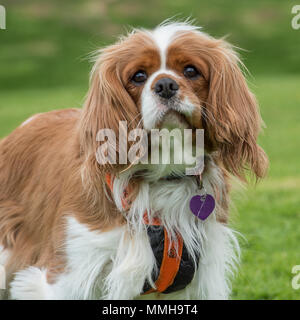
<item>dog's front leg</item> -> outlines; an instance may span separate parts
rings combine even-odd
[[[153,269],[155,265],[155,259],[145,231],[133,236],[125,232],[121,240],[114,260],[112,269],[105,281],[106,292],[105,299],[114,300],[129,300],[138,297],[141,293],[146,279],[150,280]]]
[[[21,300],[51,300],[55,299],[54,293],[50,284],[48,284],[46,276],[47,273],[45,269],[44,270],[34,267],[27,267],[29,268],[17,272],[13,280],[10,285],[9,295],[10,299]]]

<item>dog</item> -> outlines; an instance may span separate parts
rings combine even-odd
[[[96,52],[90,79],[90,86],[83,108],[54,111],[33,116],[0,142],[0,260],[6,271],[6,298],[21,299],[230,299],[232,275],[239,263],[240,250],[236,233],[228,225],[229,206],[231,183],[233,176],[244,182],[251,173],[258,179],[265,175],[268,165],[267,155],[256,142],[262,123],[256,99],[249,89],[241,69],[242,63],[232,46],[224,40],[211,37],[198,27],[186,22],[164,22],[153,30],[135,29],[116,43]],[[148,133],[154,129],[171,128],[204,130],[204,145],[203,170],[196,175],[185,175],[186,165],[133,163],[129,165],[122,162],[119,146],[122,137],[118,136],[119,125],[123,120],[128,124],[127,131],[140,127]],[[107,127],[116,134],[116,157],[120,163],[98,163],[97,152],[104,142],[99,140],[99,131]],[[208,194],[213,203],[207,217],[201,219],[193,213],[191,201],[206,201]],[[196,198],[205,189],[204,198]]]

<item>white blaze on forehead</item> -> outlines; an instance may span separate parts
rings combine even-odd
[[[152,84],[156,77],[162,74],[170,75],[174,78],[179,78],[180,76],[173,71],[168,69],[166,65],[167,61],[167,49],[174,40],[179,32],[197,31],[201,28],[183,22],[171,23],[167,21],[157,27],[152,31],[146,31],[153,40],[159,50],[161,61],[160,69],[158,70],[149,77],[142,92],[142,111],[143,121],[145,129],[149,130],[155,127],[155,125],[165,113],[167,107],[160,103],[157,97],[153,93],[151,88]],[[189,114],[193,111],[194,107],[186,97],[180,107],[182,113]]]
[[[186,31],[184,32],[191,31],[196,31],[200,28],[199,27],[193,26],[188,24],[188,23],[179,22],[177,23],[164,23],[160,25],[153,30],[151,34],[154,40],[160,51],[161,61],[161,68],[166,68],[166,59],[167,49],[174,39],[176,34],[179,32]]]

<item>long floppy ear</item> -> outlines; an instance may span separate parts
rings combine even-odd
[[[96,168],[96,151],[100,144],[97,140],[97,133],[102,129],[111,129],[115,132],[116,140],[116,153],[118,154],[119,121],[127,121],[128,125],[128,129],[136,127],[137,117],[137,108],[134,102],[124,87],[120,74],[120,61],[122,61],[122,47],[118,43],[102,50],[96,61],[91,74],[90,82],[90,86],[83,110],[79,126],[80,139],[81,149],[89,162],[93,162]],[[105,170],[113,170],[113,166],[109,164],[101,167]]]
[[[226,169],[241,179],[245,179],[245,169],[250,169],[258,179],[265,175],[268,165],[268,160],[266,154],[257,143],[257,138],[261,127],[262,121],[260,116],[256,99],[249,89],[239,66],[241,63],[237,55],[228,43],[223,40],[214,40],[214,44],[210,49],[210,79],[209,92],[206,106],[207,114],[207,126],[209,137],[220,152],[221,159]]]

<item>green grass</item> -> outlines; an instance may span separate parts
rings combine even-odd
[[[7,90],[1,92],[0,124],[0,138],[10,133],[13,129],[31,116],[37,113],[66,108],[76,108],[81,107],[88,86],[70,86],[54,88],[45,88],[20,90],[16,91]]]
[[[250,187],[243,195],[235,194],[236,209],[233,213],[234,227],[246,237],[247,241],[242,241],[243,253],[242,263],[238,277],[234,283],[234,298],[239,299],[300,299],[300,292],[292,289],[291,284],[292,277],[291,270],[294,265],[300,264],[299,247],[300,235],[299,231],[300,211],[300,200],[299,196],[300,184],[300,173],[299,169],[300,147],[299,135],[300,131],[300,115],[299,111],[300,101],[300,94],[298,88],[300,81],[300,76],[282,76],[278,78],[262,77],[257,79],[257,86],[255,90],[261,105],[262,114],[267,126],[260,140],[270,159],[270,170],[267,178],[255,187]]]
[[[98,47],[115,41],[118,35],[125,32],[131,26],[137,27],[141,26],[151,28],[166,19],[174,16],[181,19],[191,16],[207,32],[216,37],[222,37],[228,34],[228,40],[237,46],[246,50],[241,52],[244,61],[251,72],[257,74],[300,73],[299,55],[300,49],[299,32],[291,28],[291,9],[298,1],[266,0],[239,1],[233,0],[114,0],[29,0],[25,1],[9,0],[4,0],[0,3],[5,5],[7,13],[7,31],[0,30],[0,89],[18,88],[53,87],[69,84],[81,85],[87,80],[88,63],[84,58],[89,53]]]
[[[152,27],[164,20],[175,15],[182,17],[192,16],[209,34],[219,37],[229,34],[228,41],[248,51],[241,51],[242,58],[254,77],[251,87],[256,94],[261,106],[261,112],[267,126],[259,141],[265,149],[270,159],[270,169],[268,177],[255,187],[250,187],[242,193],[234,192],[233,197],[235,208],[231,210],[233,227],[243,234],[247,241],[242,241],[242,262],[238,276],[233,283],[233,299],[300,299],[300,291],[293,290],[291,286],[292,275],[291,270],[294,265],[300,264],[299,244],[300,240],[299,224],[300,214],[300,172],[299,168],[300,150],[300,90],[300,65],[299,61],[300,43],[300,30],[296,31],[291,28],[291,9],[298,1],[266,0],[239,1],[231,0],[155,0],[151,1],[141,0],[50,0],[29,0],[25,1],[5,0],[0,3],[6,5],[7,17],[7,31],[0,30],[0,137],[5,136],[31,115],[40,112],[68,107],[81,107],[87,88],[90,65],[85,58],[87,54],[98,47],[112,42],[130,26]]]

